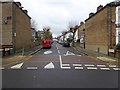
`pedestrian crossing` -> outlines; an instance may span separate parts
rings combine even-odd
[[[23,63],[20,64],[18,64],[7,68],[1,67],[0,66],[0,70],[8,69],[13,70],[24,70],[22,69],[31,70],[42,70],[40,69],[47,70],[52,70],[56,69],[67,70],[74,70],[72,69],[77,70],[95,70],[108,71],[112,71],[110,70],[116,71],[120,71],[120,67],[116,66],[118,65],[114,65],[100,64],[83,64],[79,63],[81,64],[76,63],[72,64],[64,64],[66,63],[62,64],[62,67],[57,66],[59,67],[50,68],[46,68],[46,65],[45,67],[31,66],[23,67],[25,68],[22,67]],[[52,65],[52,63],[48,64],[51,65]]]

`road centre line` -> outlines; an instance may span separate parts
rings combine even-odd
[[[62,67],[62,59],[61,55],[59,55],[60,65],[61,69]]]
[[[58,46],[56,45],[57,50],[58,50]]]
[[[58,54],[60,54],[60,51],[58,49]]]

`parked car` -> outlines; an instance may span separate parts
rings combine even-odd
[[[70,43],[66,42],[63,42],[62,46],[65,47],[70,47]]]
[[[51,40],[43,40],[42,43],[42,48],[51,48]]]

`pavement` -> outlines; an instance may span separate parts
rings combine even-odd
[[[0,61],[2,64],[1,63],[0,68],[4,67],[8,67],[8,66],[16,64],[22,62],[24,59],[25,61],[27,57],[27,59],[31,57],[33,56],[31,55],[33,55],[40,50],[41,50],[41,47],[40,46],[36,46],[24,52],[25,54],[26,55],[22,55],[22,53],[17,53],[13,55],[2,57]]]
[[[113,64],[119,64],[120,58],[117,58],[113,56],[109,56],[101,53],[97,53],[97,52],[91,50],[85,49],[78,47],[74,47],[75,51],[76,50],[83,55],[85,55],[95,59],[95,60],[99,60],[105,62]]]

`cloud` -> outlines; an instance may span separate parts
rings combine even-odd
[[[89,13],[92,12],[96,12],[97,5],[98,7],[100,4],[105,5],[110,2],[114,0],[16,0],[14,1],[19,1],[21,2],[23,7],[28,10],[29,15],[34,19],[35,19],[39,28],[37,29],[40,29],[44,27],[45,26],[50,26],[51,28],[52,33],[55,35],[60,35],[63,30],[67,29],[68,24],[70,21],[74,21],[78,22],[78,24],[82,21],[83,21],[88,18]]]

